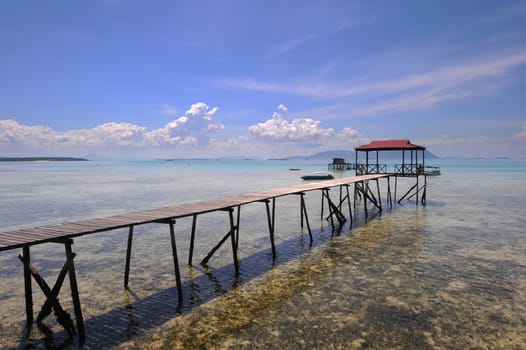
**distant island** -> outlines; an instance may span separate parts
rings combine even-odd
[[[9,162],[21,161],[24,162],[49,161],[87,161],[89,160],[84,158],[68,157],[0,157],[0,161]]]

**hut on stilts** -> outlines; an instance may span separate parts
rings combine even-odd
[[[394,198],[397,199],[397,194],[398,178],[415,178],[415,183],[399,198],[398,203],[406,199],[416,198],[416,203],[420,202],[425,205],[426,199],[427,177],[425,162],[425,147],[413,144],[407,139],[401,140],[375,140],[369,143],[355,148],[356,175],[377,174],[388,174],[395,177],[395,183]],[[387,152],[391,153],[398,152],[401,158],[401,163],[394,164],[394,172],[388,172],[388,166],[384,163],[380,163],[381,154]],[[423,176],[423,182],[420,180]],[[392,155],[389,159],[393,159]]]

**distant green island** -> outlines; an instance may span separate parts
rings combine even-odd
[[[0,161],[8,162],[19,161],[29,162],[42,161],[88,161],[88,159],[72,157],[0,157]]]

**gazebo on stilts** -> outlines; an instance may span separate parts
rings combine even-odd
[[[377,174],[388,174],[395,177],[395,184],[394,197],[396,202],[397,196],[398,177],[409,178],[415,178],[415,184],[410,187],[398,201],[398,203],[405,199],[416,198],[416,205],[419,201],[425,205],[426,199],[427,175],[425,171],[425,147],[413,144],[408,140],[375,140],[368,144],[356,147],[355,150],[356,175]],[[379,162],[381,152],[401,152],[401,164],[394,164],[394,172],[387,172],[387,165]],[[423,176],[423,186],[419,180],[419,176]],[[359,156],[365,152],[364,158]]]

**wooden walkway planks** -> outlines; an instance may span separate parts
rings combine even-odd
[[[90,234],[138,225],[165,221],[223,210],[257,202],[263,202],[275,198],[317,190],[321,190],[339,186],[352,184],[387,177],[389,174],[373,174],[369,175],[355,176],[318,182],[308,182],[296,185],[227,197],[191,203],[187,203],[172,207],[167,207],[111,216],[109,217],[90,219],[54,225],[42,226],[5,232],[0,232],[0,251],[22,247],[26,245],[32,245]]]

